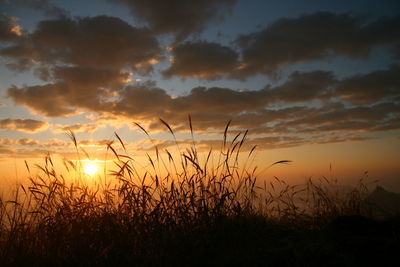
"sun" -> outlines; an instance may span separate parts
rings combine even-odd
[[[84,173],[90,176],[91,176],[95,175],[98,171],[98,166],[93,162],[89,161],[85,163],[83,167]]]

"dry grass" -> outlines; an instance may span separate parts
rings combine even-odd
[[[167,150],[160,152],[155,144],[153,156],[148,155],[148,167],[143,171],[129,154],[122,139],[116,134],[117,144],[110,142],[106,148],[115,156],[116,171],[108,172],[109,181],[93,187],[80,183],[70,183],[55,169],[50,155],[46,157],[43,165],[37,165],[42,174],[28,177],[31,184],[27,187],[21,186],[16,190],[12,199],[0,198],[0,262],[12,265],[41,265],[45,264],[58,265],[103,265],[124,264],[147,265],[202,265],[204,259],[222,255],[216,263],[223,264],[230,263],[232,259],[226,258],[226,254],[235,253],[236,247],[231,247],[230,243],[238,242],[242,244],[254,243],[258,249],[247,250],[245,246],[240,252],[244,256],[233,261],[246,263],[249,257],[257,262],[262,249],[272,249],[259,237],[283,232],[294,228],[309,231],[322,228],[339,215],[362,215],[366,212],[361,204],[368,191],[362,183],[350,193],[342,194],[333,181],[325,178],[299,186],[292,186],[275,177],[273,181],[260,186],[257,182],[257,168],[250,168],[249,160],[240,160],[243,155],[249,159],[255,149],[241,153],[247,132],[241,133],[230,139],[228,130],[229,122],[224,132],[220,150],[216,153],[211,150],[201,159],[195,144],[183,151],[172,129],[166,122],[161,120],[175,140],[178,152],[173,154]],[[64,166],[76,176],[80,176],[82,166],[67,160]],[[83,156],[74,134],[70,132],[70,136],[79,155]],[[270,262],[279,261],[280,251],[269,257]],[[193,127],[189,116],[189,127],[193,138]],[[148,132],[138,124],[140,129],[152,140]],[[273,164],[282,164],[290,162],[284,159]],[[269,240],[280,243],[272,235]],[[220,252],[213,250],[210,246],[216,247]],[[220,244],[225,239],[228,243]]]

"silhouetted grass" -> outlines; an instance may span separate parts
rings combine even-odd
[[[275,177],[270,183],[257,184],[257,168],[251,168],[247,160],[240,160],[241,155],[249,158],[255,149],[242,153],[247,132],[238,134],[230,141],[227,124],[219,152],[208,151],[205,157],[201,157],[194,141],[192,146],[183,150],[169,124],[161,120],[174,138],[178,152],[172,153],[166,149],[163,153],[154,144],[154,156],[148,155],[148,167],[142,168],[128,152],[122,139],[115,134],[123,152],[119,152],[111,141],[106,148],[114,155],[117,170],[109,171],[108,178],[94,186],[77,181],[70,182],[56,171],[50,155],[46,157],[43,165],[37,165],[42,174],[29,176],[30,185],[17,188],[12,199],[0,198],[0,264],[5,265],[76,265],[80,266],[97,265],[169,266],[218,265],[233,265],[254,266],[265,265],[298,266],[354,265],[375,263],[383,255],[387,263],[399,247],[399,224],[393,221],[382,223],[361,216],[369,215],[363,201],[369,191],[361,180],[359,186],[346,193],[342,192],[335,182],[324,177],[316,181],[310,179],[305,185],[293,186]],[[74,176],[80,177],[82,165],[66,159],[65,166]],[[70,136],[79,155],[83,153],[74,134],[70,132]],[[136,124],[149,138],[154,143],[149,134],[141,125]],[[193,127],[189,116],[189,126],[193,139]],[[284,164],[290,161],[282,160],[272,164]]]

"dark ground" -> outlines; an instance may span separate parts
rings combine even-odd
[[[80,231],[73,230],[69,233],[80,233],[73,236],[63,236],[64,229],[53,229],[53,234],[58,236],[49,239],[53,243],[43,244],[42,249],[34,249],[32,253],[23,248],[14,258],[2,264],[17,266],[204,266],[399,266],[400,240],[400,216],[384,221],[378,221],[359,216],[341,216],[319,229],[312,230],[302,227],[272,223],[262,218],[248,218],[222,219],[212,223],[211,228],[195,224],[190,230],[173,226],[169,229],[150,227],[139,235],[135,235],[135,227],[128,229],[113,228],[112,219],[107,224],[102,217],[101,224],[91,229],[88,223],[74,222],[70,227],[81,227]],[[51,235],[48,228],[46,234]]]

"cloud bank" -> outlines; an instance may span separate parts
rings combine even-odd
[[[41,21],[31,33],[19,28],[16,19],[0,15],[0,55],[8,60],[8,67],[16,71],[32,70],[43,83],[35,85],[11,86],[7,91],[7,96],[17,104],[28,108],[33,112],[49,117],[65,117],[84,112],[92,112],[100,119],[107,118],[116,121],[127,120],[144,122],[153,130],[162,129],[160,124],[155,122],[159,116],[171,123],[176,130],[186,130],[186,118],[190,113],[197,129],[204,132],[221,131],[229,120],[233,119],[232,125],[236,130],[249,129],[251,133],[259,135],[257,141],[268,143],[269,138],[261,135],[286,134],[277,143],[288,146],[310,142],[323,143],[344,140],[363,140],[369,137],[361,134],[400,129],[400,66],[395,64],[379,70],[338,78],[333,72],[322,70],[304,72],[296,71],[278,85],[266,85],[260,89],[249,89],[235,90],[231,88],[208,86],[193,87],[186,95],[173,96],[168,90],[157,87],[155,82],[131,83],[132,74],[149,75],[155,71],[154,65],[170,56],[169,65],[160,72],[166,79],[176,77],[211,81],[222,78],[245,79],[255,75],[272,75],[287,66],[302,62],[311,62],[341,56],[349,58],[359,58],[368,57],[372,49],[384,46],[391,49],[394,58],[398,57],[400,17],[383,17],[372,21],[350,14],[339,14],[323,12],[281,19],[256,32],[243,34],[234,39],[230,45],[187,37],[202,30],[206,24],[226,14],[236,1],[222,0],[199,1],[194,4],[189,1],[173,1],[164,9],[160,1],[114,0],[130,7],[134,16],[146,23],[146,27],[135,27],[118,18],[107,16],[76,18],[64,16]],[[0,124],[2,129],[7,129],[35,132],[46,128],[45,122],[19,119],[3,119]],[[168,49],[160,40],[159,34],[172,33],[178,37]],[[71,127],[77,131],[94,131],[99,128],[92,124],[76,124]],[[177,23],[172,19],[179,10],[187,10],[175,16],[181,22],[187,20],[193,23]],[[319,139],[314,136],[323,134],[324,138]],[[169,10],[168,16],[162,13]],[[214,7],[226,7],[221,10]],[[336,133],[333,137],[327,133]]]

